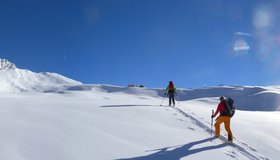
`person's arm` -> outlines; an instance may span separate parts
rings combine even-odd
[[[169,89],[169,86],[167,86],[164,94],[166,95]]]
[[[217,107],[217,108],[215,112],[212,116],[213,119],[217,114],[218,114],[221,109],[222,105],[222,103],[220,103]]]

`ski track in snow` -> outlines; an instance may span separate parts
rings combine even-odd
[[[250,159],[251,160],[268,160],[270,159],[266,157],[257,152],[257,150],[250,146],[246,143],[239,140],[234,137],[234,144],[232,145],[228,145],[231,147],[235,150],[239,152]],[[211,131],[210,127],[207,126],[196,118],[185,112],[181,109],[177,107],[171,107],[174,109],[178,112],[182,114],[184,116],[192,120],[194,124],[195,124],[199,127],[200,127],[206,131],[206,132],[210,134]],[[220,139],[224,142],[228,141],[226,137],[220,136],[219,140]],[[234,153],[232,153],[227,155],[232,156],[232,154],[236,154]],[[195,114],[189,110],[194,116]]]
[[[45,139],[56,140],[56,138],[52,139],[52,135],[42,138],[36,134],[38,129],[43,127],[30,127],[34,133],[30,136],[23,134],[23,136],[17,133],[22,130],[26,131],[25,125],[18,125],[21,128],[13,127],[9,128],[8,125],[16,125],[13,120],[30,125],[38,124],[21,119],[26,115],[33,113],[32,109],[26,106],[40,104],[43,108],[47,108],[48,114],[42,114],[44,119],[54,120],[56,114],[49,105],[57,106],[57,104],[48,103],[44,104],[46,99],[48,102],[48,96],[44,97],[40,103],[35,100],[29,98],[35,95],[28,93],[54,93],[58,95],[69,94],[65,97],[71,96],[79,98],[78,94],[73,94],[79,92],[89,98],[95,97],[96,103],[89,103],[92,105],[102,104],[102,108],[119,107],[152,106],[154,105],[136,105],[132,104],[124,105],[118,105],[123,102],[122,96],[133,95],[132,99],[135,98],[141,101],[160,98],[162,103],[165,97],[162,97],[163,89],[132,88],[110,85],[104,85],[82,84],[81,82],[70,79],[56,73],[51,73],[47,72],[37,73],[24,69],[19,69],[12,63],[6,60],[0,58],[0,91],[4,96],[0,97],[3,103],[13,106],[10,108],[2,107],[3,112],[9,113],[6,120],[11,121],[7,124],[3,121],[8,132],[14,133],[11,142],[22,147],[26,155],[29,155],[28,151],[32,145],[21,141],[22,137],[34,139],[33,146],[37,145],[36,140],[45,141]],[[191,100],[206,102],[210,104],[216,103],[215,99],[221,95],[235,99],[235,104],[240,107],[238,109],[246,111],[280,111],[280,86],[270,86],[266,87],[260,86],[216,86],[197,89],[178,89],[176,97],[179,107],[166,108],[167,111],[172,111],[172,115],[176,116],[181,115],[192,122],[197,128],[192,125],[186,128],[190,130],[202,129],[209,135],[211,131],[210,122],[199,116],[200,112],[185,108],[180,106],[180,102]],[[279,159],[279,147],[272,143],[280,144],[277,140],[279,139],[279,128],[268,125],[267,129],[272,130],[266,135],[267,130],[263,129],[263,137],[269,139],[263,147],[256,146],[262,153],[258,152],[256,149],[244,142],[234,137],[234,144],[228,146],[233,149],[225,153],[229,158],[237,159],[241,155],[246,158],[256,160],[270,160],[261,153],[272,154],[275,156],[271,159]],[[187,149],[191,155],[201,151],[203,149],[196,149],[188,150],[193,146],[202,142],[213,140],[213,138],[207,138],[202,140],[189,143],[178,148],[169,155],[175,155],[171,159],[184,157]],[[19,104],[16,100],[8,98],[20,98],[26,93],[26,99],[22,101],[25,105],[20,111],[26,111],[18,118],[13,115],[19,111],[17,109]],[[1,149],[9,159],[31,159],[23,156],[17,151],[10,154]],[[266,121],[267,125],[272,122],[278,126],[279,122],[278,113],[273,113],[273,118]],[[62,104],[62,108],[68,113],[68,106],[75,108],[74,106],[63,102],[54,98],[54,100]],[[99,137],[107,137],[115,132],[107,133],[108,126],[102,128],[100,124],[100,129],[104,135]],[[216,146],[204,147],[203,150],[208,150],[220,148],[228,145],[223,143]],[[261,138],[255,136],[247,142],[254,146],[254,141]],[[55,159],[46,157],[48,156],[53,157],[54,155],[39,152],[35,154],[43,153],[45,159]],[[58,127],[53,125],[53,121],[44,124],[52,128]],[[166,150],[171,148],[160,148],[159,157]],[[78,122],[83,125],[85,117],[79,117]],[[26,118],[31,121],[39,119],[37,116]],[[75,112],[84,113],[83,107],[75,110]],[[62,123],[68,125],[72,125],[76,123],[67,121]],[[74,133],[70,136],[78,137],[77,134],[83,135],[82,132]],[[223,142],[227,140],[225,137],[221,136],[219,141]],[[67,120],[70,116],[66,114],[63,120]],[[48,132],[52,133],[53,129],[45,128]],[[76,103],[84,106],[85,101]],[[34,151],[30,150],[31,156],[35,156]],[[272,113],[266,114],[263,118],[267,118]],[[209,101],[202,98],[212,97]],[[260,124],[256,120],[249,123],[253,123]],[[256,145],[261,145],[265,141],[261,141]],[[94,119],[92,115],[87,122]],[[181,116],[179,121],[185,122]],[[245,134],[246,139],[251,134]],[[50,148],[52,143],[46,143]],[[94,132],[101,132],[97,128]],[[113,102],[112,104],[105,102],[107,101]],[[3,134],[9,138],[9,134]],[[73,151],[69,151],[70,155],[72,155]],[[33,111],[37,114],[42,112]],[[258,124],[254,129],[258,129]],[[117,141],[122,141],[114,137]],[[57,128],[58,132],[62,129]],[[86,93],[94,93],[88,95]],[[178,156],[177,154],[184,153]],[[5,94],[7,92],[12,94]],[[83,146],[84,144],[77,144]],[[33,137],[34,135],[39,137]],[[5,149],[9,148],[5,146]],[[78,155],[83,156],[84,154]]]

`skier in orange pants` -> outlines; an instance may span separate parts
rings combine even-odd
[[[225,99],[224,97],[220,97],[220,103],[219,103],[215,112],[211,117],[212,118],[214,118],[220,111],[220,115],[217,120],[215,124],[215,136],[218,137],[219,137],[220,133],[220,124],[223,123],[224,123],[224,126],[228,134],[228,141],[231,142],[233,141],[233,137],[230,127],[230,118],[231,118],[229,114],[226,111],[226,104]]]

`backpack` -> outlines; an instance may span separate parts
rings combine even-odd
[[[168,91],[174,91],[174,84],[173,83],[169,83],[169,87]]]
[[[231,98],[227,98],[225,101],[226,106],[225,107],[225,112],[224,110],[225,115],[229,115],[227,116],[233,117],[235,113],[235,111],[234,100]]]

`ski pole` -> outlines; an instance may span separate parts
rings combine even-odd
[[[211,115],[211,125],[210,138],[212,138],[212,133],[213,123],[213,119]],[[214,110],[212,110],[212,116],[214,114]]]
[[[161,107],[165,98],[166,94],[164,94],[162,101],[160,105]]]
[[[176,95],[179,106],[180,107],[181,107],[180,104],[179,99],[177,93],[175,93]]]

